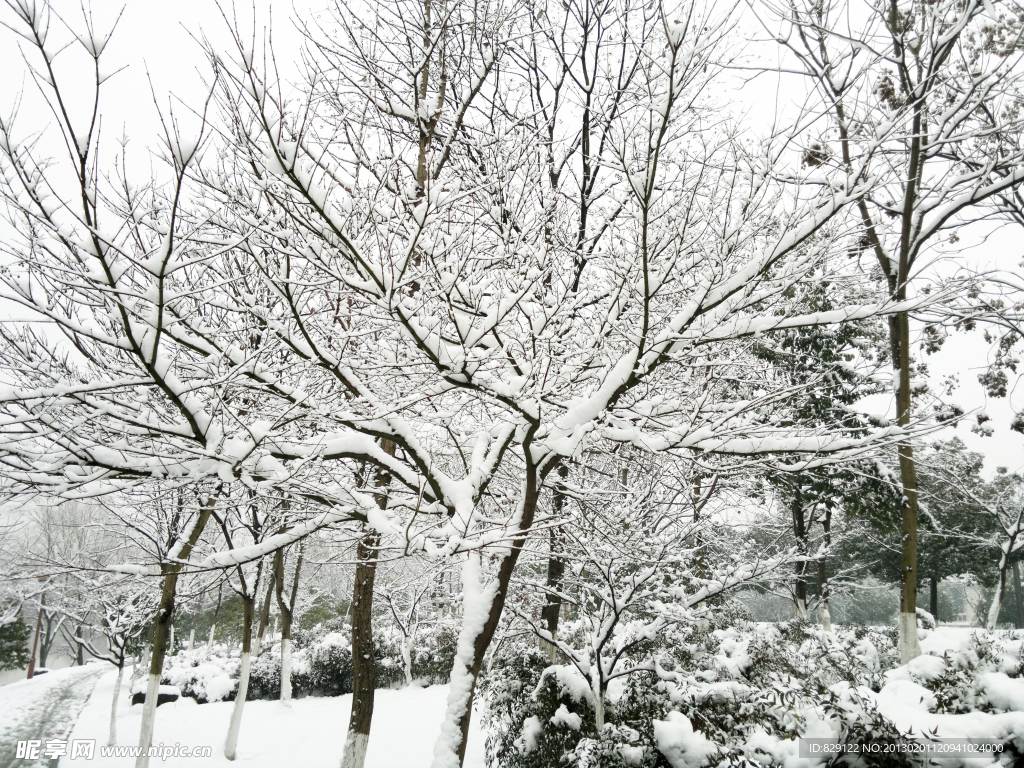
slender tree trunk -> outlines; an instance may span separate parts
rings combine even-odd
[[[930,589],[929,602],[930,612],[935,619],[936,627],[938,624],[938,580],[936,576],[932,574],[930,581]]]
[[[352,705],[348,729],[340,768],[363,768],[373,715],[376,677],[376,664],[373,641],[373,593],[380,538],[380,534],[367,524],[363,528],[356,550],[356,567],[353,592],[351,627],[352,637],[353,681]],[[390,474],[377,470],[375,484],[377,488],[386,488],[390,481]],[[391,440],[382,440],[382,449],[390,456],[395,456],[397,445]],[[384,510],[387,504],[387,492],[378,492],[377,503]]]
[[[992,631],[996,628],[1003,601],[1004,601],[1010,565],[1010,557],[1015,548],[1016,535],[1011,535],[1004,546],[1000,559],[998,571],[998,584],[989,611],[987,622],[987,628]],[[1018,516],[1016,528],[1020,528],[1021,520]]]
[[[84,666],[84,649],[82,644],[78,642],[76,652],[76,666]],[[82,638],[85,627],[85,624],[81,624],[77,627],[76,636]]]
[[[376,673],[372,626],[373,593],[380,534],[366,526],[357,545],[357,561],[353,592],[351,623],[352,629],[353,692],[352,707],[341,768],[363,768],[373,714]]]
[[[1007,577],[1007,573],[1006,556],[1004,555],[1001,559],[997,586],[989,610],[986,625],[989,630],[993,630],[996,628],[1004,596]]]
[[[549,531],[549,553],[546,584],[547,590],[546,602],[541,614],[542,623],[553,639],[557,638],[558,626],[562,604],[561,590],[564,575],[565,563],[562,553],[564,546],[564,536],[559,528],[552,527]],[[562,485],[558,484],[554,487],[552,501],[555,518],[561,517],[566,499]],[[557,645],[541,639],[540,648],[547,653],[552,664],[557,660]],[[568,468],[563,465],[558,468],[559,477],[564,481],[568,474]]]
[[[41,598],[41,606],[37,616],[37,622],[34,635],[31,658],[27,673],[27,679],[31,679],[34,675],[36,664],[36,660],[37,648],[39,645],[41,628],[43,616],[46,594],[44,593]]]
[[[195,627],[193,625],[190,630],[189,639],[187,648],[188,652],[192,652],[194,648],[195,631]]]
[[[795,565],[795,615],[798,620],[805,620],[809,619],[807,607],[808,600],[807,587],[807,558],[808,553],[807,529],[801,489],[797,486],[795,490],[791,506],[795,538],[797,543],[797,551],[800,558]]]
[[[282,638],[281,683],[280,700],[288,705],[292,698],[291,669],[292,669],[291,658],[291,639],[290,635],[291,625],[291,617],[282,620]]]
[[[592,684],[592,689],[594,697],[595,727],[598,734],[602,732],[605,722],[605,712],[604,689],[601,679],[601,674],[598,668],[599,663],[592,666],[592,674],[594,677]]]
[[[691,499],[693,506],[693,522],[697,530],[695,537],[696,549],[694,567],[694,572],[698,578],[707,578],[705,538],[703,533],[698,526],[701,518],[701,511],[704,505],[702,498],[702,477],[699,473],[695,473],[691,493]],[[714,491],[714,482],[710,491]]]
[[[153,642],[155,635],[156,623],[151,621],[146,640],[142,651],[141,660],[136,662],[133,671],[132,678],[133,684],[136,679],[141,677],[149,669]]]
[[[303,557],[302,543],[300,541],[292,588],[289,601],[284,598],[284,550],[278,550],[275,554],[274,564],[275,576],[275,585],[278,605],[281,616],[281,687],[280,700],[288,706],[292,698],[291,673],[291,631],[293,619],[293,611],[296,600]]]
[[[121,662],[118,667],[118,672],[114,688],[109,729],[108,742],[108,746],[112,746],[116,744],[116,724],[118,704],[121,691],[124,667],[124,660],[122,656]]]
[[[54,620],[52,616],[44,611],[43,624],[44,630],[40,638],[39,659],[40,667],[45,668],[47,667],[48,654],[53,642],[54,635],[51,633]]]
[[[415,628],[410,628],[409,633],[403,637],[402,651],[404,671],[406,680],[406,687],[411,686],[413,681],[412,662],[412,651],[414,644]]]
[[[827,574],[827,556],[823,555],[818,561],[819,612],[824,631],[831,632],[832,628],[830,609],[830,587]],[[825,548],[831,547],[831,507],[826,507],[825,514],[822,520]]]
[[[901,582],[899,644],[901,663],[905,664],[920,655],[916,612],[917,586],[918,508],[918,493],[916,467],[911,443],[901,442],[898,446],[899,466],[903,492],[902,505],[901,556]],[[889,322],[894,364],[898,384],[896,393],[898,425],[905,428],[909,426],[911,413],[910,372],[909,318],[907,312],[901,312],[890,318]],[[906,300],[905,281],[897,291],[897,300]]]
[[[1015,560],[1012,565],[1012,570],[1014,582],[1014,590],[1016,601],[1016,629],[1024,628],[1024,591],[1021,586],[1021,578],[1020,574],[1019,561]]]
[[[272,571],[269,578],[269,583],[261,611],[253,656],[258,658],[260,654],[264,638],[269,622],[270,604],[275,591],[275,587],[276,573]]]
[[[534,521],[539,493],[538,468],[532,464],[526,464],[522,509],[517,535],[500,558],[496,576],[485,581],[478,553],[473,553],[463,567],[463,593],[472,606],[464,605],[463,625],[460,633],[455,661],[453,666],[445,719],[435,749],[432,768],[461,768],[464,759],[469,730],[475,686],[488,647],[498,628],[513,573],[520,553],[526,542],[526,534]]]
[[[180,563],[187,560],[204,529],[212,513],[216,498],[212,495],[202,507],[188,539],[177,554],[177,562],[162,566],[164,575],[159,609],[153,625],[153,639],[146,696],[142,716],[139,741],[139,754],[136,760],[136,768],[149,768],[149,749],[152,744],[152,740],[159,686],[169,635],[169,629],[175,605],[177,579],[181,567]]]
[[[255,609],[255,602],[250,592],[242,593],[244,618],[241,643],[240,672],[237,691],[225,745],[225,757],[229,760],[234,760],[236,756],[237,745],[244,707],[247,697],[248,682],[250,677],[253,624]]]
[[[149,758],[148,751],[152,743],[156,708],[161,674],[168,644],[170,620],[174,611],[178,565],[166,566],[158,614],[154,622],[153,642],[149,660],[148,679],[139,740],[140,753],[136,761],[136,768],[148,768]]]

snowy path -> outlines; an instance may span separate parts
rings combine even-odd
[[[94,664],[51,672],[33,679],[10,684],[0,688],[0,768],[24,768],[56,765],[57,761],[42,756],[35,762],[16,758],[17,741],[38,740],[45,742],[50,739],[67,739],[99,678],[107,669],[106,665]]]

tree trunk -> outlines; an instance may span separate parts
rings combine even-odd
[[[189,639],[187,649],[189,653],[194,649],[195,629],[194,625],[190,630]]]
[[[412,651],[414,646],[415,632],[415,628],[410,628],[408,635],[403,638],[403,642],[402,649],[404,672],[406,680],[406,687],[411,686],[413,681],[412,662]]]
[[[1004,596],[1007,577],[1007,566],[1005,562],[1006,556],[1004,555],[1001,559],[999,570],[999,576],[997,585],[987,617],[986,626],[990,631],[996,628]]]
[[[830,610],[830,588],[827,576],[827,558],[823,555],[818,561],[819,612],[824,631],[831,632],[832,628]],[[831,508],[827,506],[822,522],[825,548],[831,546]]]
[[[510,583],[519,555],[526,542],[526,535],[533,523],[539,495],[538,470],[535,465],[527,464],[523,495],[523,504],[517,536],[504,551],[499,562],[496,576],[484,585],[479,553],[472,553],[463,567],[464,615],[453,668],[445,718],[438,741],[435,747],[432,768],[461,768],[464,758],[470,723],[475,685],[488,647],[499,625]]]
[[[1003,601],[1004,601],[1010,565],[1010,557],[1015,548],[1016,535],[1011,535],[1004,546],[1000,559],[998,570],[998,583],[989,612],[987,622],[987,628],[992,631],[996,628]],[[1018,516],[1016,530],[1020,528],[1021,521]]]
[[[121,663],[118,667],[118,672],[114,688],[109,729],[108,742],[108,746],[112,746],[116,744],[116,721],[118,704],[122,685],[124,663],[123,658]]]
[[[372,630],[373,592],[380,534],[366,526],[357,545],[357,560],[351,613],[353,681],[352,706],[341,768],[363,768],[373,714],[376,676],[374,648]]]
[[[596,664],[594,673],[596,679],[592,687],[594,697],[595,727],[599,735],[603,729],[605,722],[605,708],[603,687],[600,682],[600,672],[596,671]]]
[[[275,589],[276,573],[272,571],[270,575],[268,587],[260,614],[260,617],[253,656],[258,658],[260,654],[264,638],[269,622],[270,605]]]
[[[938,624],[938,578],[933,574],[930,580],[930,589],[929,602],[930,612],[934,618],[937,626]]]
[[[691,497],[693,508],[693,523],[696,529],[695,539],[696,549],[694,561],[694,572],[698,579],[707,578],[706,552],[705,537],[699,526],[701,518],[701,512],[708,499],[702,499],[702,477],[699,473],[695,473],[692,486]],[[708,496],[714,491],[715,483],[713,481]],[[701,601],[701,605],[705,604]]]
[[[300,541],[292,589],[290,595],[290,601],[286,601],[283,593],[284,585],[284,555],[283,550],[278,550],[275,554],[274,565],[276,594],[282,623],[281,638],[281,689],[280,698],[283,703],[289,706],[292,697],[291,674],[291,630],[293,618],[293,611],[296,599],[303,557],[302,543]]]
[[[84,666],[84,649],[82,643],[77,643],[76,656],[76,666]],[[76,636],[82,638],[85,627],[85,625],[81,624],[77,627]]]
[[[175,603],[177,579],[181,568],[180,563],[187,560],[204,529],[212,513],[216,497],[210,497],[203,506],[188,539],[177,554],[177,562],[161,566],[164,574],[159,610],[153,625],[153,639],[146,696],[143,710],[139,741],[139,754],[136,760],[136,768],[149,768],[149,751],[152,741],[159,685]]]
[[[48,654],[53,642],[55,636],[52,632],[54,619],[52,615],[43,611],[43,625],[44,631],[40,637],[39,658],[39,666],[43,668],[47,667]]]
[[[546,584],[547,589],[546,604],[542,610],[541,617],[544,628],[550,633],[552,639],[556,639],[562,602],[561,593],[565,562],[561,552],[564,547],[564,537],[560,529],[554,527],[549,530],[549,553]],[[561,484],[554,486],[552,500],[555,518],[561,517],[564,508],[565,494]],[[540,648],[547,653],[551,663],[555,663],[557,656],[557,645],[541,639]],[[563,465],[558,468],[559,477],[564,481],[568,474],[568,468]]]
[[[806,579],[808,546],[806,521],[801,490],[799,486],[795,489],[791,507],[795,537],[797,544],[797,552],[800,558],[795,565],[795,615],[798,620],[805,620],[809,618],[807,608],[807,583]]]
[[[352,706],[347,734],[340,768],[363,768],[373,715],[376,675],[372,617],[373,605],[373,593],[380,535],[366,523],[357,544],[356,557],[357,561],[351,609],[353,680]],[[390,482],[390,473],[377,469],[375,481],[376,488],[386,488]],[[389,440],[381,440],[383,452],[395,456],[397,444]],[[387,492],[378,492],[377,503],[382,510],[387,508]]]
[[[251,594],[247,591],[242,594],[244,621],[243,619],[242,646],[240,661],[240,673],[237,691],[225,745],[225,757],[229,760],[235,759],[244,706],[246,702],[251,663],[252,637],[253,622],[255,610],[255,602]]]
[[[29,666],[27,672],[27,679],[31,679],[34,675],[36,663],[37,648],[39,644],[42,621],[46,594],[44,593],[41,598],[41,606],[37,616],[37,622],[33,641],[32,652]]]
[[[1014,590],[1016,601],[1016,629],[1024,628],[1024,594],[1022,594],[1021,580],[1019,564],[1019,561],[1015,560],[1012,565],[1012,570],[1014,582]]]
[[[905,664],[921,654],[917,630],[916,602],[917,594],[918,496],[916,468],[912,446],[905,441],[898,444],[899,463],[902,489],[901,569],[900,578],[901,583],[899,641],[901,663]],[[894,367],[898,383],[896,390],[898,425],[905,428],[909,426],[911,415],[909,321],[908,313],[901,312],[890,318],[889,325]],[[906,300],[905,280],[899,287],[895,299]],[[905,277],[905,270],[901,270],[901,275]]]
[[[132,682],[141,677],[149,669],[153,642],[155,635],[155,622],[151,622],[145,643],[142,651],[141,660],[136,662],[133,669]]]

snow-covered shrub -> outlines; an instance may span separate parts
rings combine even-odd
[[[299,650],[312,645],[330,634],[337,633],[350,634],[350,626],[343,617],[334,617],[325,621],[320,622],[308,629],[293,627],[292,632],[292,646],[294,650]]]
[[[449,624],[438,624],[426,628],[419,633],[413,646],[412,659],[413,680],[420,680],[430,685],[437,684],[447,684],[450,679],[451,670],[454,663],[458,639],[458,630]]]
[[[204,649],[196,649],[190,652],[184,651],[167,657],[161,679],[161,684],[176,686],[184,697],[192,698],[201,703],[221,701],[233,701],[236,694],[240,663],[239,659],[229,655],[225,646],[216,646],[213,653],[209,653]]]
[[[636,670],[610,685],[604,705],[605,726],[599,734],[594,727],[593,693],[586,679],[572,666],[550,666],[547,656],[523,643],[505,645],[482,682],[489,766],[523,768],[562,766],[662,768],[669,766],[783,766],[796,764],[799,737],[817,737],[853,745],[895,745],[931,732],[950,737],[975,736],[1006,740],[1005,760],[1016,759],[1024,749],[1024,680],[1021,676],[1024,645],[1021,633],[944,630],[921,630],[923,656],[899,667],[895,632],[887,628],[837,627],[830,633],[808,623],[756,624],[736,619],[731,627],[713,617],[665,629],[653,653],[629,660]],[[921,765],[904,754],[878,751],[862,754],[858,765],[868,768],[898,768]]]
[[[486,713],[488,735],[486,746],[489,765],[513,768],[543,768],[550,765],[559,765],[563,756],[574,749],[582,737],[595,736],[594,712],[589,684],[572,666],[551,666],[548,657],[533,645],[509,644],[495,659],[480,683],[487,703]]]
[[[280,697],[281,675],[281,663],[280,650],[275,651],[267,651],[252,661],[250,672],[248,696],[249,700],[263,699],[268,700],[275,700]],[[293,692],[295,686],[293,673]]]
[[[292,696],[334,696],[352,693],[352,664],[349,627],[331,620],[302,633],[302,646],[292,651]],[[450,627],[437,626],[424,629],[417,637],[412,649],[413,679],[424,684],[443,684],[448,682],[454,657],[457,635]],[[248,698],[276,700],[280,697],[281,673],[280,643],[265,646],[259,658],[253,660],[250,675]],[[405,681],[405,669],[400,638],[386,632],[375,633],[375,654],[377,665],[376,688],[400,687]],[[196,650],[191,655],[179,654],[169,658],[168,669],[192,668],[207,659],[205,650]],[[231,679],[237,682],[238,662],[236,658],[231,668]],[[202,701],[201,689],[192,697]],[[178,671],[175,679],[184,679],[184,672]]]
[[[324,636],[304,649],[304,659],[307,667],[303,671],[308,679],[299,681],[309,688],[305,692],[323,696],[335,696],[352,692],[352,659],[350,637],[347,633],[333,632]]]

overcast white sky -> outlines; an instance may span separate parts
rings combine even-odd
[[[159,119],[154,101],[166,110],[172,93],[188,105],[199,107],[205,95],[204,80],[209,69],[194,36],[206,35],[215,45],[228,46],[225,22],[214,0],[175,0],[171,2],[128,0],[109,48],[109,64],[126,68],[107,83],[104,96],[104,132],[108,138],[123,133],[129,138],[133,159],[144,170],[148,164],[145,149],[155,144],[159,135]],[[954,432],[971,448],[985,453],[987,470],[1003,465],[1012,470],[1024,469],[1024,436],[1007,429],[1014,409],[1024,409],[1024,388],[1012,379],[1010,400],[987,401],[977,380],[990,352],[979,332],[950,338],[941,353],[928,359],[934,380],[956,373],[961,386],[952,399],[967,410],[983,408],[990,414],[995,434],[987,439],[971,433],[969,424],[961,424]],[[236,9],[244,28],[252,30],[254,17],[258,40],[272,21],[275,52],[285,74],[296,60],[301,40],[292,23],[295,16],[307,17],[328,5],[328,0],[285,2],[270,0],[247,0]],[[6,117],[25,86],[19,118],[22,131],[37,130],[49,121],[34,90],[12,32],[0,28],[0,113]],[[1017,268],[1024,256],[1024,236],[1015,231],[1002,231],[975,246],[959,257],[977,264]],[[766,121],[769,112],[786,111],[786,106],[800,96],[766,78],[761,78],[752,86],[740,89],[736,100],[749,102],[749,113]],[[58,73],[74,77],[89,61],[72,47],[58,58]],[[93,6],[98,29],[107,30],[121,4],[107,0],[97,0]],[[53,3],[70,26],[80,30],[82,15],[77,0],[57,0]],[[53,40],[70,41],[70,34],[60,21],[53,19]],[[885,411],[893,399],[886,395],[865,406],[873,412]],[[83,79],[76,96],[84,101],[92,98],[88,81]],[[0,21],[13,21],[10,9],[0,7]],[[186,111],[176,106],[175,113],[187,122]],[[236,10],[226,3],[225,11],[232,15]],[[952,436],[954,430],[947,430],[941,437]]]

